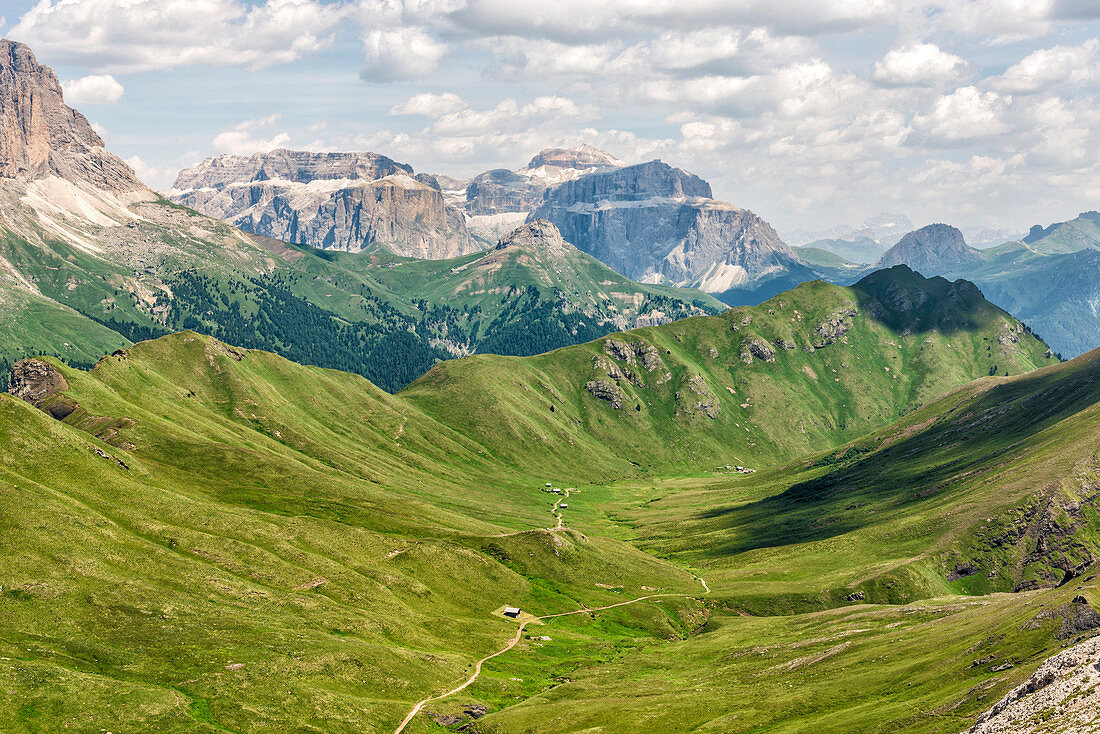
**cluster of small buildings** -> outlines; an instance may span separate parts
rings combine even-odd
[[[560,488],[554,487],[551,482],[547,482],[543,491],[549,493],[558,494],[562,494],[563,490]]]
[[[755,473],[756,470],[745,467],[740,465],[736,466],[726,465],[725,464],[724,469],[728,471],[734,471],[741,474],[748,474]]]

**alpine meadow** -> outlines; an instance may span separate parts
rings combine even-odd
[[[744,734],[755,733],[1100,734],[1100,191],[1100,9],[1067,0],[952,0],[537,3],[488,0],[13,0],[0,19],[0,707],[0,732],[116,734]]]

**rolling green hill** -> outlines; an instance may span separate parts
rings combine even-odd
[[[649,328],[530,358],[480,356],[444,363],[396,396],[358,376],[310,367],[187,332],[136,344],[83,373],[51,360],[54,379],[12,385],[42,408],[0,394],[0,533],[5,551],[0,567],[1,717],[13,731],[111,730],[392,732],[420,699],[453,688],[515,635],[516,623],[498,614],[506,604],[553,618],[534,623],[462,693],[424,706],[441,717],[478,703],[490,710],[475,731],[583,731],[615,721],[616,731],[742,730],[760,726],[865,731],[869,724],[916,731],[957,731],[1065,640],[1061,609],[1083,590],[1048,588],[1059,570],[1097,552],[1088,484],[1096,416],[1095,357],[1015,377],[974,377],[1023,372],[1050,361],[1042,344],[967,284],[925,279],[899,267],[847,289],[813,282],[756,307]],[[561,530],[556,525],[545,483],[572,487]],[[622,393],[618,408],[586,387],[598,371]],[[1068,533],[1006,535],[1021,513],[1040,530],[1055,522]],[[443,731],[420,713],[405,731]],[[958,596],[1040,586],[1032,595]],[[1020,554],[1042,536],[1050,542],[1037,558]],[[1060,488],[1037,490],[1037,476],[1061,478]],[[760,470],[745,476],[724,469],[727,462]],[[743,706],[749,687],[768,704]]]
[[[442,363],[400,394],[440,421],[463,430],[497,457],[515,462],[532,453],[550,467],[575,467],[577,451],[589,455],[613,474],[639,467],[661,469],[736,464],[769,464],[855,438],[978,376],[1025,372],[1053,361],[1044,345],[1014,319],[984,300],[971,283],[924,278],[903,267],[875,273],[849,289],[818,281],[806,283],[757,307],[737,308],[715,317],[689,319],[524,359],[483,356]]]

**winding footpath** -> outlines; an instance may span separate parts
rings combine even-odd
[[[664,593],[647,595],[630,600],[596,608],[583,607],[574,611],[551,614],[534,617],[522,622],[511,640],[501,649],[477,661],[472,675],[460,685],[448,691],[424,699],[416,704],[395,730],[394,734],[401,734],[413,719],[428,704],[451,696],[462,691],[475,682],[480,675],[484,664],[490,660],[511,650],[520,642],[527,627],[534,622],[579,614],[596,612],[630,605],[651,599],[662,598],[686,598],[694,595],[683,593]],[[556,501],[552,511],[557,517],[557,527],[546,530],[561,530],[564,526],[559,506],[563,500],[568,498],[570,490],[565,490],[565,495]],[[712,593],[710,587],[702,577],[695,576],[705,590],[704,595]]]

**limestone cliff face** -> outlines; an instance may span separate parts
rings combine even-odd
[[[545,149],[536,154],[525,167],[513,172],[506,169],[494,169],[476,176],[467,187],[464,209],[471,216],[499,214],[517,212],[530,212],[538,206],[546,189],[555,184],[576,179],[598,171],[612,170],[626,165],[607,152],[589,145],[582,145],[569,149],[555,148]]]
[[[282,149],[250,156],[217,156],[180,173],[168,195],[171,200],[259,235],[320,248],[355,252],[379,246],[399,255],[427,259],[451,258],[481,249],[469,236],[462,214],[446,204],[438,183],[426,176],[415,177],[412,168],[375,153],[316,153]]]
[[[0,38],[0,178],[28,181],[54,176],[76,183],[85,183],[109,192],[126,192],[145,189],[128,165],[105,150],[103,141],[83,115],[64,104],[62,89],[54,72],[48,67],[40,65],[27,45]]]
[[[784,274],[803,267],[795,255],[767,222],[748,210],[712,199],[711,186],[699,177],[657,161],[600,172],[596,172],[549,188],[531,218],[544,218],[556,224],[565,239],[633,280],[695,286],[713,294],[748,285],[760,277]]]
[[[465,210],[471,215],[488,215],[513,212],[528,212],[537,207],[547,186],[546,182],[503,169],[494,169],[478,175],[470,183],[466,189],[466,197]]]

